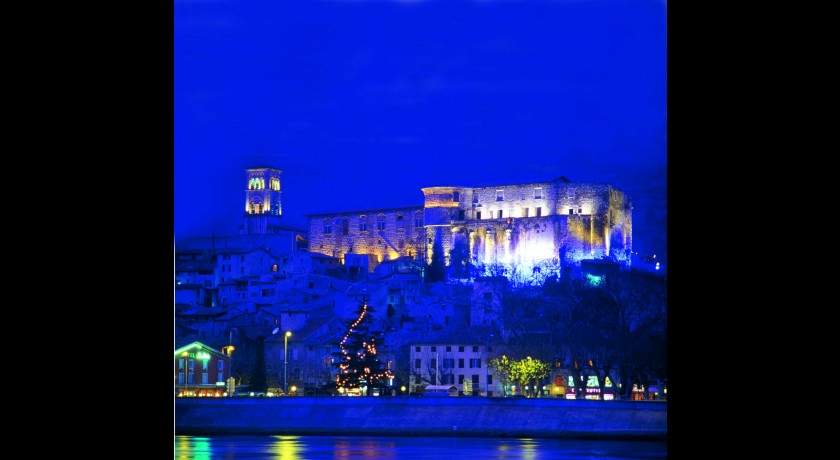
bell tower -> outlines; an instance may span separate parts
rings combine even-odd
[[[243,234],[263,234],[276,233],[275,227],[279,227],[282,213],[281,202],[281,184],[280,180],[281,170],[267,167],[247,168],[247,184]]]

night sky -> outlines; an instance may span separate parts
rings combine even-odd
[[[422,186],[486,186],[548,181],[563,175],[575,182],[607,182],[628,193],[633,202],[633,250],[666,260],[667,129],[666,2],[659,0],[615,1],[273,1],[175,0],[174,33],[174,218],[176,242],[186,237],[236,234],[244,208],[247,167],[270,166],[282,170],[283,218],[290,226],[308,229],[306,214],[423,205]]]

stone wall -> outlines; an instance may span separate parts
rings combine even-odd
[[[585,400],[462,397],[292,397],[288,398],[175,398],[175,434],[182,435],[260,434],[271,435],[364,435],[533,437],[665,439],[667,432],[667,403],[652,401],[593,401]]]
[[[575,264],[582,260],[610,256],[629,264],[632,247],[632,208],[629,198],[622,192],[607,184],[573,183],[561,178],[554,181],[478,188],[440,186],[423,188],[424,206],[310,216],[310,251],[342,258],[345,253],[375,254],[380,261],[411,254],[417,260],[430,263],[436,239],[440,238],[447,266],[450,262],[450,251],[454,248],[468,252],[474,265],[509,264],[531,267],[543,262]]]
[[[375,255],[379,261],[392,260],[400,256],[409,255],[420,259],[424,253],[425,244],[422,207],[407,207],[315,215],[310,216],[310,231],[309,250],[315,252],[343,259],[345,254],[350,253]],[[421,226],[416,226],[418,219]]]

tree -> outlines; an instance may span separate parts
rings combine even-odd
[[[386,389],[389,379],[393,378],[393,374],[379,358],[377,347],[384,344],[384,335],[380,332],[371,330],[372,317],[369,313],[375,310],[367,304],[367,298],[362,298],[357,311],[358,317],[348,325],[348,331],[339,345],[340,351],[332,354],[338,358],[332,365],[338,369],[338,374],[336,378],[336,386],[347,389],[366,387],[368,397],[372,394],[370,390],[374,388]]]
[[[467,239],[459,234],[453,240],[453,246],[450,252],[450,266],[449,271],[451,276],[458,279],[469,278],[473,272],[470,260],[469,245]]]
[[[506,395],[508,385],[512,380],[511,376],[512,372],[512,362],[505,354],[500,358],[494,358],[489,360],[488,365],[493,374],[499,381],[502,385]]]
[[[550,373],[550,365],[539,360],[528,357],[527,358],[511,362],[509,374],[511,380],[522,388],[529,387],[526,391],[526,396],[530,397],[537,393],[530,388],[536,389],[537,385],[537,380],[544,378]]]
[[[257,341],[254,369],[253,375],[250,386],[251,390],[259,392],[265,391],[267,386],[267,382],[265,364],[265,347],[262,339]]]
[[[435,227],[435,233],[432,251],[431,264],[426,265],[425,276],[427,282],[438,282],[446,280],[446,276],[445,255],[441,240],[441,234],[440,227]]]

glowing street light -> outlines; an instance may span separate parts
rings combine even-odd
[[[287,345],[288,337],[292,336],[291,331],[286,331],[284,337],[284,369],[283,390],[284,396],[287,395]],[[278,326],[272,331],[272,335],[276,335],[280,330]]]
[[[288,338],[292,335],[290,331],[286,331],[284,337],[284,395],[287,395],[286,386],[287,388],[287,344]]]

